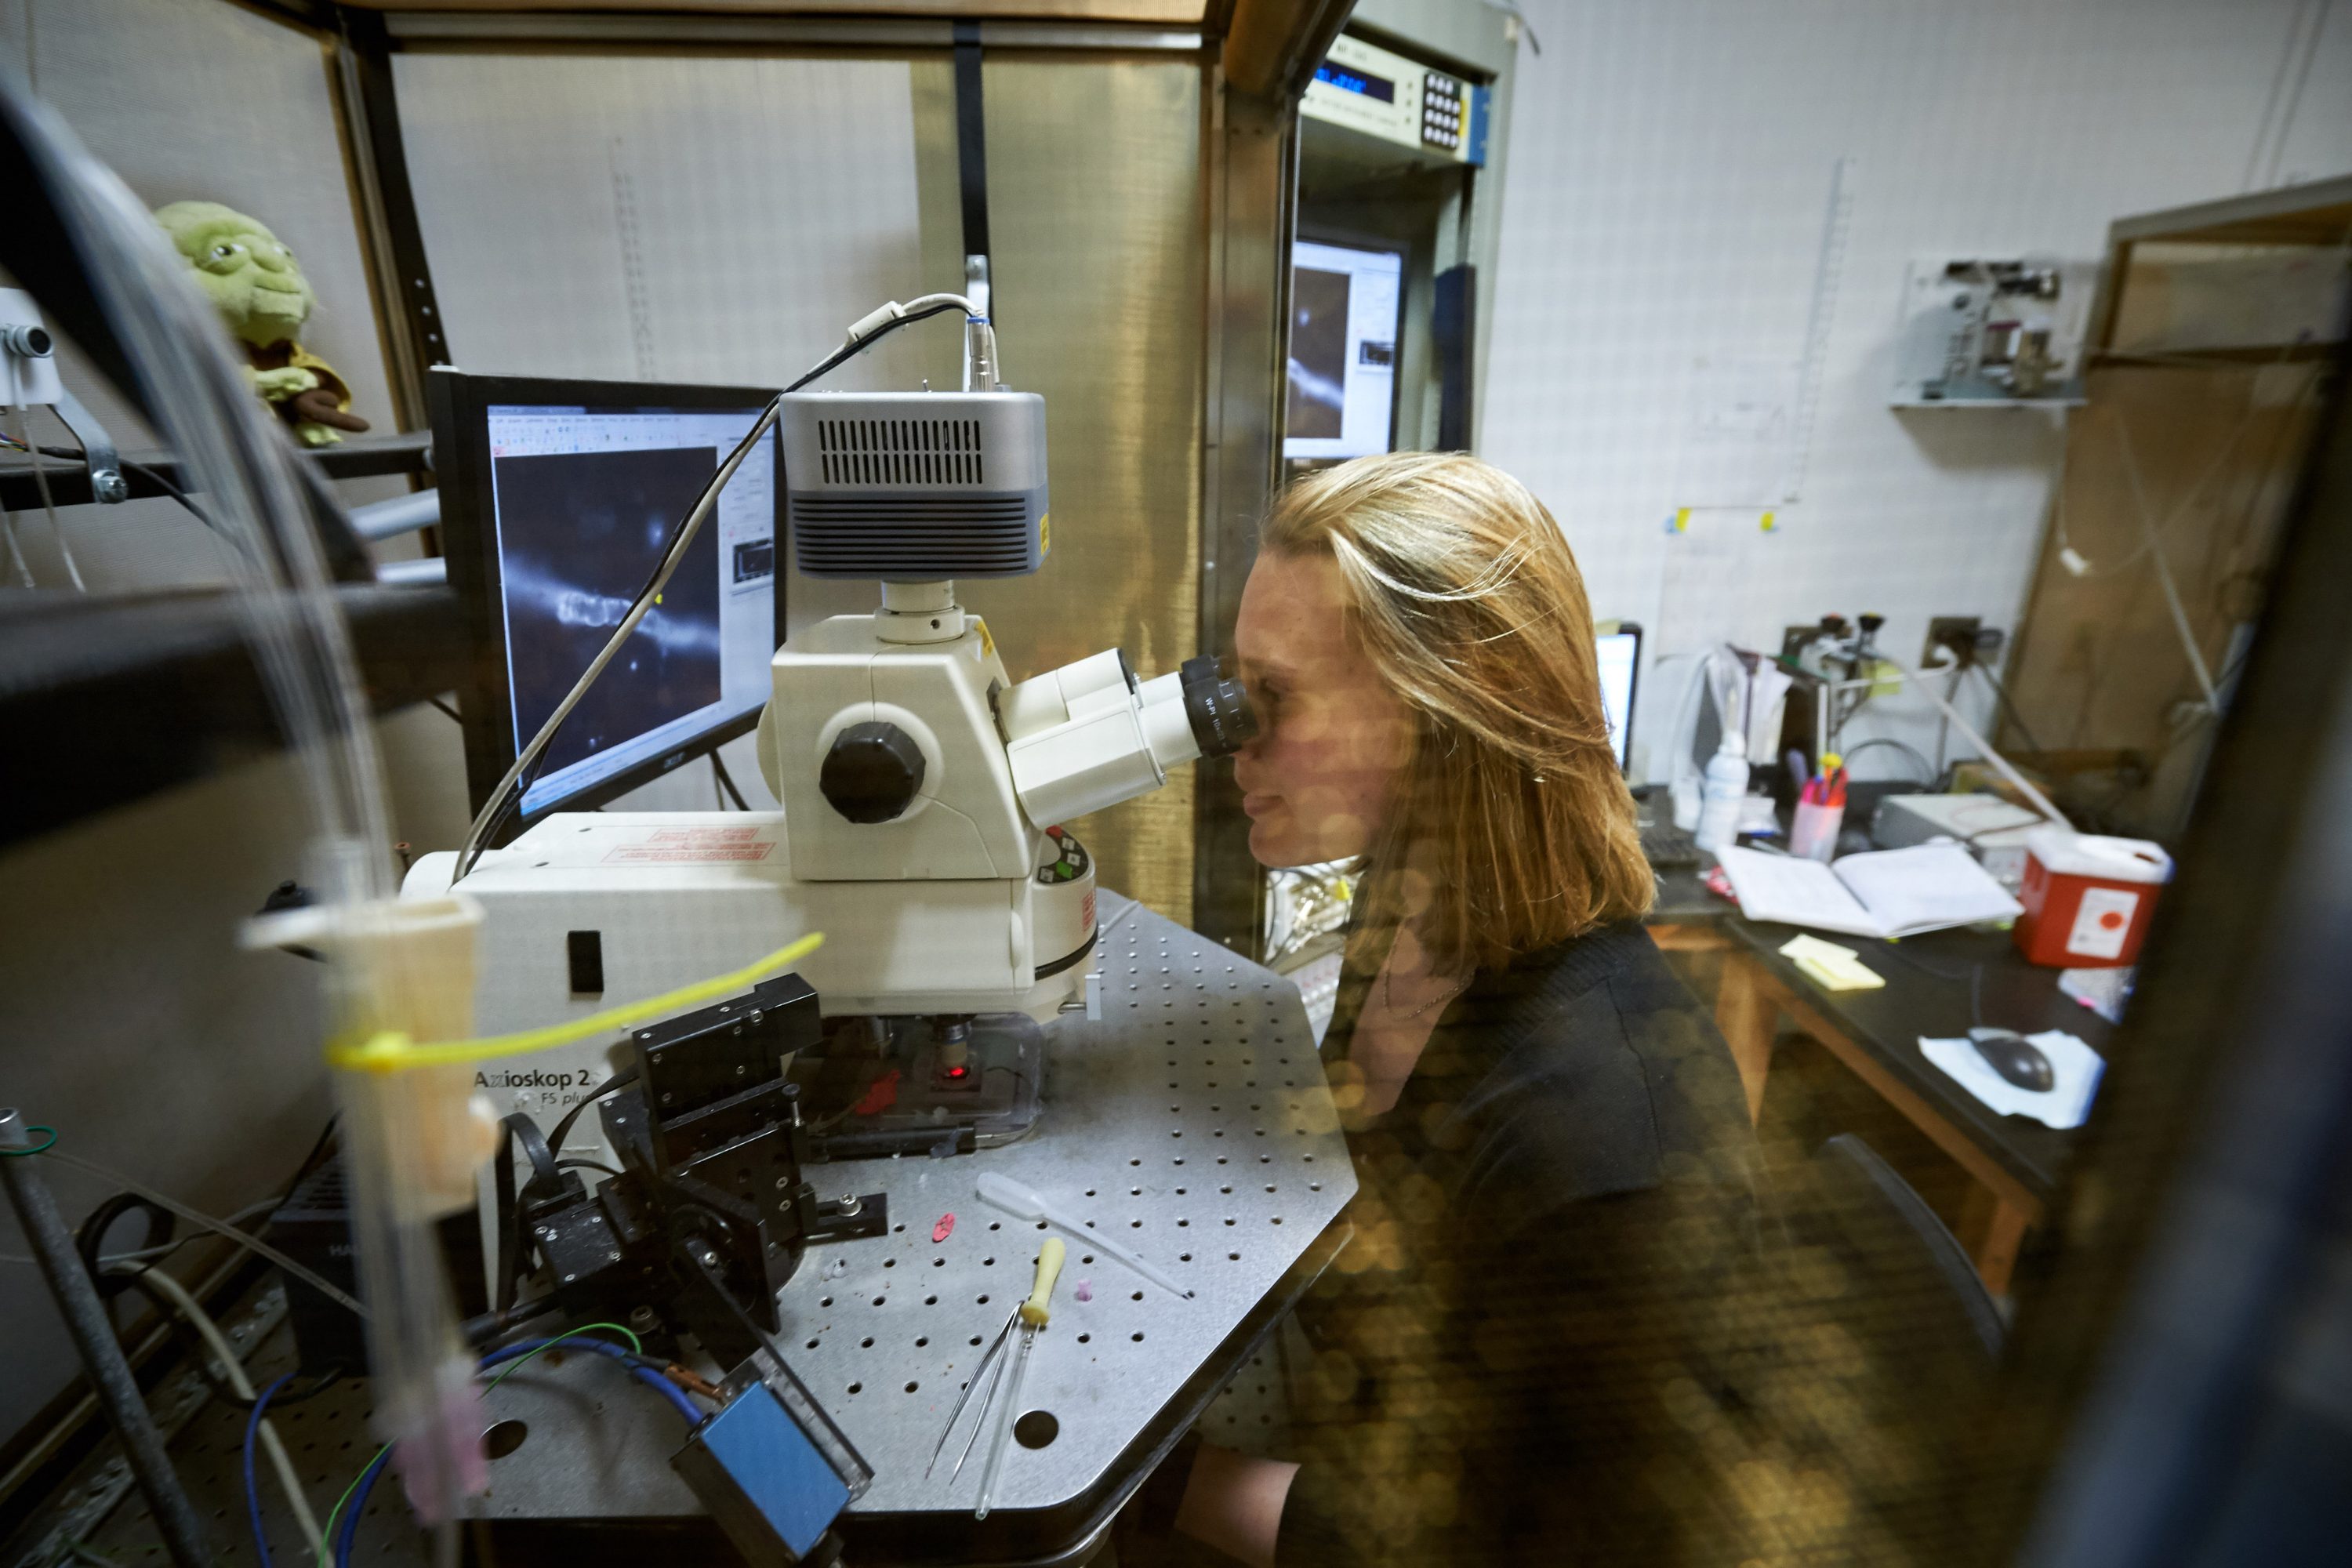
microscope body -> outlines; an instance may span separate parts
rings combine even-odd
[[[481,906],[476,1025],[487,1034],[539,1026],[662,993],[741,965],[814,931],[827,941],[798,967],[829,1019],[936,1019],[941,1059],[956,1063],[971,1016],[1018,1015],[1043,1025],[1082,998],[1097,931],[1092,860],[1061,824],[1161,786],[1175,765],[1237,750],[1254,728],[1242,689],[1205,656],[1152,681],[1140,680],[1116,648],[1013,684],[985,624],[958,605],[948,570],[1010,576],[1037,571],[1047,549],[1042,402],[1030,394],[787,395],[782,427],[796,547],[803,573],[879,581],[882,603],[872,615],[837,616],[802,630],[777,651],[758,741],[762,771],[783,809],[768,813],[556,813],[479,859],[460,886]],[[558,1115],[609,1076],[605,1047],[590,1044],[488,1066],[477,1083],[504,1110]],[[455,857],[436,853],[415,864],[409,891],[439,894],[449,886]]]
[[[799,966],[829,1016],[1018,1013],[1045,1023],[1082,991],[1096,927],[1092,865],[1023,813],[991,699],[1009,687],[986,628],[971,618],[955,639],[909,646],[877,637],[873,616],[836,616],[795,637],[774,658],[776,689],[759,730],[762,770],[784,808],[779,813],[553,813],[502,849],[487,852],[461,886],[482,906],[477,1025],[487,1033],[533,1026],[686,984],[821,930],[828,941]],[[826,763],[847,731],[887,724],[920,761],[908,803],[883,821],[853,822],[825,795]],[[419,859],[410,886],[437,890],[448,881],[449,856]],[[535,1092],[551,1087],[519,1061],[517,1087]]]

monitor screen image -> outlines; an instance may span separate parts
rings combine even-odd
[[[1641,642],[1641,629],[1623,623],[1613,623],[1595,636],[1601,691],[1610,727],[1613,751],[1622,772],[1629,764],[1631,721]]]
[[[721,461],[755,422],[761,410],[491,404],[487,409],[490,519],[513,735],[533,736],[623,619],[657,564],[667,542]],[[769,697],[775,637],[776,470],[772,439],[747,457],[647,615],[557,732],[521,802],[530,818],[756,713]]]
[[[1402,300],[1402,257],[1397,252],[1299,240],[1295,246],[1284,457],[1290,458],[1344,458],[1388,451],[1392,447],[1396,363]]]

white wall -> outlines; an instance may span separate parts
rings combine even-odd
[[[1528,482],[1559,518],[1588,575],[1595,615],[1643,622],[1654,658],[1726,638],[1777,648],[1782,626],[1874,610],[1888,616],[1888,651],[1916,660],[1930,615],[1972,615],[2013,628],[2029,584],[2063,434],[2055,416],[2015,411],[1890,411],[1891,341],[1906,264],[1915,256],[2021,251],[2096,259],[2113,217],[2352,170],[2352,8],[2286,0],[1525,0],[1542,55],[1520,43],[1481,453]],[[1694,428],[1714,395],[1697,360],[1795,360],[1803,350],[1834,164],[1848,158],[1852,214],[1801,497],[1761,532],[1759,509],[1696,512],[1686,533],[1665,527],[1675,509],[1717,500],[1716,457]],[[1645,681],[1634,737],[1657,777],[1681,685],[1678,669]],[[1848,738],[1884,732],[1932,747],[1935,723],[1908,698],[1878,705]],[[1857,772],[1901,774],[1902,758],[1881,748]]]

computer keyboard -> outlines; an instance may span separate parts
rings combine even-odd
[[[1663,823],[1644,821],[1640,826],[1640,839],[1645,856],[1654,869],[1679,869],[1697,867],[1700,860],[1698,847],[1691,835],[1668,821]]]
[[[1700,865],[1700,851],[1693,837],[1673,822],[1671,796],[1664,790],[1645,788],[1636,792],[1638,832],[1644,855],[1654,870],[1691,868]]]

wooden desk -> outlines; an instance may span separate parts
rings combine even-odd
[[[1778,952],[1797,928],[1748,921],[1701,885],[1694,872],[1664,874],[1652,932],[1664,950],[1723,953],[1715,1016],[1740,1071],[1752,1119],[1760,1116],[1775,1038],[1784,1016],[1814,1038],[1963,1168],[1974,1184],[1958,1232],[1990,1289],[2005,1293],[2024,1237],[2047,1211],[2077,1134],[1990,1110],[1919,1052],[1918,1037],[1962,1036],[1971,1025],[1971,985],[1982,1022],[2026,1033],[2064,1028],[2106,1057],[2112,1026],[2057,990],[2056,971],[2024,964],[2005,933],[1954,931],[1906,939],[1899,958],[1888,943],[1838,936],[1888,982],[1883,989],[1831,994],[1817,987]]]
[[[1738,917],[1736,907],[1709,889],[1694,868],[1658,871],[1658,898],[1644,923],[1661,950],[1681,952],[1721,952],[1735,945],[1727,929]]]

